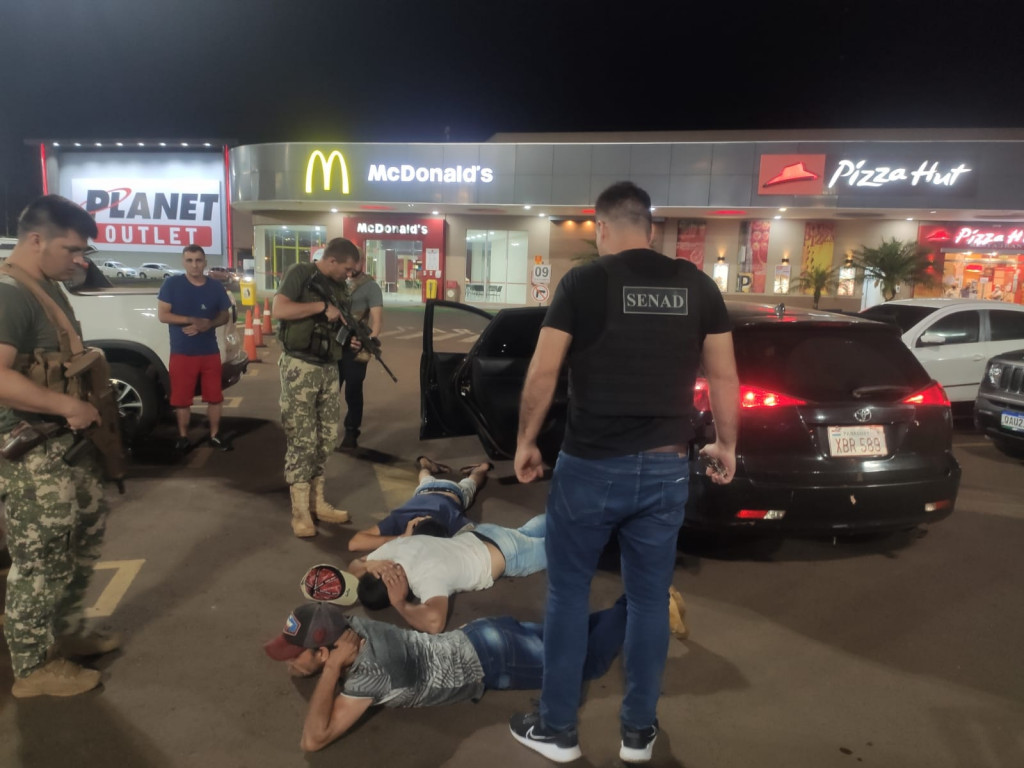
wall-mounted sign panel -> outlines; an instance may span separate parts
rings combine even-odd
[[[101,250],[147,252],[181,251],[185,245],[196,244],[211,254],[219,254],[221,250],[222,195],[219,181],[207,179],[127,179],[123,177],[103,178],[74,178],[71,185],[73,200],[81,205],[95,218],[99,232],[95,242]]]

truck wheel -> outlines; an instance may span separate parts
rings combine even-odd
[[[112,363],[110,367],[112,384],[113,384],[119,412],[122,419],[122,428],[127,438],[136,438],[150,432],[157,423],[159,404],[155,382],[136,367],[123,363]]]
[[[120,278],[124,278],[124,273],[119,271],[116,273],[116,277]]]

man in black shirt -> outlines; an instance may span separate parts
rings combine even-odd
[[[541,331],[523,389],[515,466],[518,480],[530,483],[544,472],[536,439],[550,406],[563,362],[568,361],[570,392],[566,434],[553,475],[547,507],[548,590],[544,640],[545,671],[539,712],[513,716],[509,725],[516,740],[555,761],[567,762],[581,756],[576,729],[587,637],[586,628],[590,584],[605,544],[616,533],[621,551],[621,569],[629,610],[625,644],[627,687],[621,711],[621,758],[629,763],[649,761],[657,731],[656,710],[669,635],[668,601],[678,537],[688,495],[688,444],[692,438],[693,393],[698,367],[702,365],[708,378],[717,439],[703,451],[721,464],[711,481],[726,484],[734,475],[739,399],[730,325],[721,294],[711,278],[686,261],[670,259],[649,248],[652,226],[649,195],[629,181],[605,189],[595,204],[598,260],[569,272],[559,285]]]

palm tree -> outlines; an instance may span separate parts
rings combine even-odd
[[[935,276],[929,269],[931,265],[927,258],[927,253],[916,241],[906,243],[894,237],[890,240],[883,239],[879,247],[869,248],[863,245],[855,254],[853,265],[863,272],[865,277],[874,279],[875,285],[881,288],[884,300],[889,301],[895,298],[898,286],[903,282],[911,286],[917,285],[930,286],[935,282]]]
[[[789,291],[793,292],[798,290],[806,292],[810,291],[813,296],[813,308],[818,310],[820,297],[823,292],[831,293],[837,290],[839,283],[837,269],[812,262],[810,266],[791,282]]]

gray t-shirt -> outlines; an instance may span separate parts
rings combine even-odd
[[[368,312],[370,308],[383,306],[382,292],[378,283],[371,277],[365,273],[357,278],[346,281],[346,293],[350,303],[350,312],[358,319],[368,319]]]
[[[352,629],[366,641],[354,665],[349,669],[342,686],[342,693],[348,696],[373,699],[373,704],[391,707],[418,707],[439,705],[469,699],[479,699],[484,693],[484,672],[474,648],[466,635],[458,630],[435,635],[404,629],[385,623],[353,616],[348,618]]]

